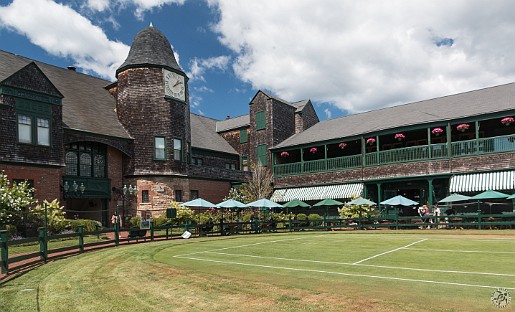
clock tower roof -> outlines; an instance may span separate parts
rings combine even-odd
[[[123,64],[116,70],[116,77],[122,71],[129,68],[148,67],[167,67],[183,72],[176,60],[169,41],[163,33],[151,25],[151,26],[140,31],[136,36],[132,44],[127,58]]]

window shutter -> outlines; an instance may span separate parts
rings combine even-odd
[[[266,119],[265,112],[261,111],[256,113],[256,130],[261,130],[266,129]]]
[[[266,144],[261,144],[263,145],[258,145],[257,150],[257,156],[259,165],[263,166],[267,166],[267,151]]]
[[[241,130],[240,131],[240,143],[244,143],[248,142],[248,134],[247,129],[243,129]]]

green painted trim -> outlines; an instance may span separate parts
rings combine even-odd
[[[174,154],[173,159],[175,162],[184,162],[184,153],[183,142],[184,140],[180,138],[176,137],[174,137],[173,142],[173,150]],[[179,152],[180,150],[180,158],[179,160],[175,159],[175,151],[177,151],[176,147],[175,149],[175,144],[176,140],[180,141],[180,145],[181,145]],[[165,144],[165,148],[166,150],[166,146]],[[166,153],[165,154],[166,156]]]
[[[19,88],[7,86],[0,86],[0,94],[24,99],[29,100],[56,105],[62,105],[62,98],[38,92],[26,90]]]
[[[257,112],[256,113],[256,119],[255,123],[256,131],[261,130],[266,130],[266,116],[265,111],[259,111]]]
[[[248,141],[248,133],[247,128],[243,129],[240,129],[239,134],[240,138],[239,142],[240,144],[245,143],[249,142]]]

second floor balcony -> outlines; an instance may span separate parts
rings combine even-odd
[[[371,146],[366,144],[366,140],[363,139],[363,146],[357,148],[358,152],[352,155],[331,157],[329,144],[316,148],[317,153],[320,149],[325,149],[322,158],[313,160],[300,158],[290,163],[275,163],[273,166],[273,173],[275,177],[348,170],[377,166],[403,163],[450,159],[454,158],[496,154],[508,152],[515,152],[515,134],[497,136],[484,138],[478,138],[457,141],[447,140],[447,142],[431,144],[429,143],[414,146],[400,147],[389,149],[384,148],[391,148],[389,144]],[[307,148],[306,152],[312,151],[316,151],[312,148]],[[289,156],[295,152],[288,152]],[[280,158],[281,152],[277,153]],[[282,152],[283,157],[287,155]]]

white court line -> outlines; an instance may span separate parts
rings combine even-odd
[[[416,244],[427,240],[428,239],[423,239],[409,244],[405,246],[401,247],[388,251],[372,256],[359,261],[352,263],[354,264],[358,264],[365,261],[378,257],[383,255],[397,251],[402,249],[406,249],[408,247]]]
[[[413,248],[407,248],[408,250],[425,251],[429,251],[446,252],[465,253],[478,253],[497,254],[515,254],[515,252],[505,251],[483,251],[463,250],[457,250],[437,249],[431,249]]]
[[[318,273],[331,274],[354,277],[363,277],[380,279],[413,282],[447,285],[470,287],[489,288],[493,289],[504,288],[510,290],[515,290],[515,288],[504,287],[498,286],[493,286],[473,284],[469,284],[450,282],[443,282],[427,280],[410,279],[406,278],[389,277],[373,275],[347,273],[330,271],[309,269],[305,269],[295,268],[276,266],[253,264],[244,263],[229,261],[225,261],[197,258],[191,257],[175,256],[177,257],[192,260],[211,262],[225,264],[240,265],[245,266],[265,268],[281,270],[298,271]]]
[[[290,241],[304,239],[308,238],[306,235],[305,237],[301,237],[286,239],[277,240],[271,241],[267,241],[249,244],[240,245],[214,249],[197,252],[180,255],[172,256],[181,258],[180,257],[192,255],[197,254],[212,252],[221,250],[225,250],[239,248],[254,246],[271,243],[274,243],[286,241]],[[321,235],[317,235],[316,237],[323,236]]]
[[[277,260],[292,262],[304,262],[311,263],[328,264],[369,267],[400,270],[415,271],[429,272],[438,273],[454,273],[458,274],[479,275],[486,275],[508,277],[515,277],[515,274],[502,273],[482,272],[470,272],[466,271],[446,270],[427,269],[419,268],[410,268],[390,266],[375,265],[361,264],[356,264],[348,262],[342,262],[324,261],[316,260],[298,259],[275,257],[269,257],[252,255],[242,254],[235,254],[219,252],[214,252],[209,252],[209,253],[222,255],[235,256],[254,258],[260,259]]]

